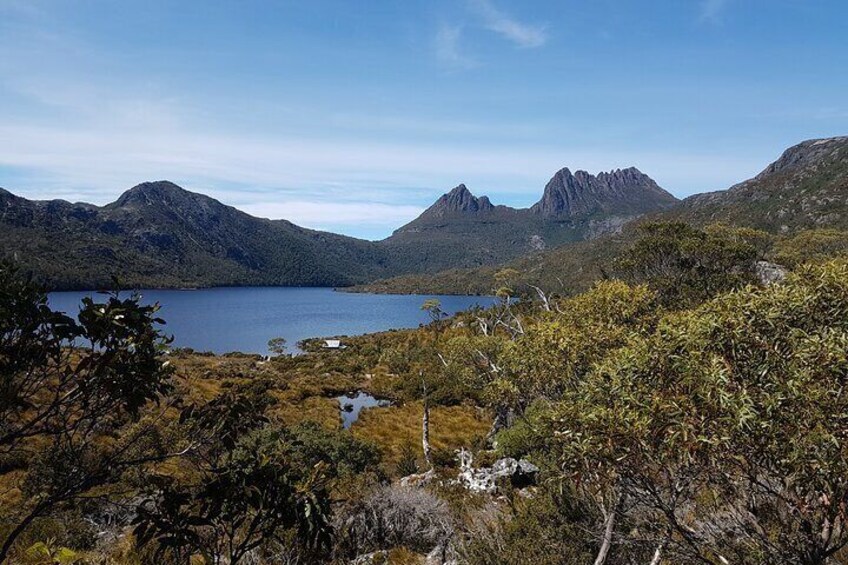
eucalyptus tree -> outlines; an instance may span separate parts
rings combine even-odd
[[[551,419],[564,471],[578,484],[590,485],[600,492],[614,491],[629,501],[630,520],[642,523],[637,535],[656,544],[656,554],[668,553],[672,560],[709,563],[741,562],[806,564],[824,564],[848,544],[845,522],[848,503],[848,461],[845,440],[848,435],[848,397],[843,393],[848,375],[848,273],[847,263],[833,263],[820,267],[802,268],[783,284],[761,289],[751,287],[716,298],[695,310],[667,315],[654,332],[610,353],[557,408]]]
[[[45,291],[18,270],[14,264],[3,261],[0,265],[0,455],[6,462],[17,461],[26,470],[18,486],[27,500],[21,507],[2,509],[2,520],[8,527],[0,551],[0,563],[7,558],[17,538],[37,519],[99,487],[113,483],[126,471],[176,454],[162,448],[154,418],[144,417],[143,409],[152,402],[158,402],[170,389],[170,369],[162,354],[168,341],[156,327],[158,305],[142,305],[138,296],[122,298],[115,292],[101,302],[85,297],[76,320],[50,308]]]
[[[306,462],[291,451],[285,430],[270,425],[264,413],[268,404],[267,395],[261,386],[225,392],[201,407],[189,406],[181,415],[185,434],[201,439],[200,443],[182,462],[183,472],[152,475],[149,479],[147,495],[138,506],[134,532],[137,546],[150,551],[155,562],[187,562],[194,556],[200,556],[209,564],[236,564],[255,557],[275,543],[283,547],[291,545],[293,533],[298,549],[316,556],[328,549],[331,529],[329,525],[329,495],[327,491],[327,464],[321,460],[295,466],[293,462]]]

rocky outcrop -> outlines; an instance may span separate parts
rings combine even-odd
[[[766,286],[781,282],[785,279],[788,273],[787,269],[780,265],[766,261],[757,261],[754,267],[754,273],[762,285]]]
[[[833,155],[833,153],[845,147],[848,142],[848,136],[808,140],[789,148],[775,161],[768,166],[752,180],[760,180],[776,174],[799,168],[815,165]]]
[[[658,186],[655,181],[634,167],[591,175],[585,171],[577,171],[573,173],[567,168],[563,168],[552,177],[546,186],[542,198],[531,208],[532,212],[545,218],[564,218],[587,217],[600,213],[633,212],[640,213],[669,207],[678,201],[675,197]]]
[[[449,192],[443,195],[420,216],[420,218],[427,219],[434,219],[443,217],[454,214],[466,214],[492,211],[494,207],[488,197],[484,196],[478,198],[473,195],[464,184],[460,184]]]
[[[456,481],[471,491],[493,494],[497,492],[499,482],[504,479],[508,480],[512,487],[521,488],[535,484],[540,469],[525,459],[517,460],[513,458],[503,458],[496,461],[489,467],[473,467],[473,455],[468,450],[461,450],[458,455],[460,462],[460,472]]]

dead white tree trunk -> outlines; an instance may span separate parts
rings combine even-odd
[[[608,510],[602,509],[605,515],[605,528],[601,546],[593,565],[604,565],[612,545],[612,541],[617,518],[619,512],[624,498],[620,495],[614,505]]]
[[[432,451],[429,439],[429,425],[430,411],[429,398],[427,389],[427,385],[422,372],[421,375],[423,392],[423,405],[422,428],[422,446],[426,463],[432,469],[433,465],[432,464],[431,455]]]
[[[660,565],[661,559],[666,546],[669,542],[670,534],[663,539],[663,540],[656,549],[652,560],[649,565]]]
[[[532,285],[528,285],[536,291],[542,303],[544,310],[550,312],[551,308],[549,300],[547,296],[543,290],[539,287]]]

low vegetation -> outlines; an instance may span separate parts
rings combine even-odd
[[[776,236],[750,229],[652,223],[620,247],[584,293],[540,286],[518,269],[500,271],[488,289],[503,298],[495,307],[444,318],[437,302],[425,304],[433,322],[424,328],[351,337],[343,350],[324,350],[306,342],[303,355],[279,354],[270,359],[249,355],[217,356],[170,348],[154,324],[156,309],[113,294],[84,304],[77,321],[51,311],[41,290],[9,263],[0,268],[0,498],[0,560],[12,563],[342,563],[367,555],[368,563],[457,562],[475,564],[830,564],[847,563],[848,431],[848,267],[844,233],[830,230]],[[495,494],[471,490],[460,481],[456,449],[468,450],[479,470],[507,457],[531,462],[540,469],[531,486],[498,480]],[[393,402],[390,406],[366,409],[350,430],[343,430],[336,395],[361,390]],[[762,282],[756,264],[777,259],[789,270],[783,280]]]

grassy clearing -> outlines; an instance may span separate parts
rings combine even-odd
[[[362,412],[359,419],[351,428],[352,433],[357,437],[375,442],[383,452],[384,464],[391,469],[400,460],[403,450],[408,446],[413,446],[417,455],[422,458],[421,432],[423,405],[420,401],[402,405],[367,409]],[[436,406],[431,409],[430,425],[431,445],[435,451],[452,451],[461,447],[470,447],[484,438],[491,425],[490,415],[486,411],[470,406]]]

